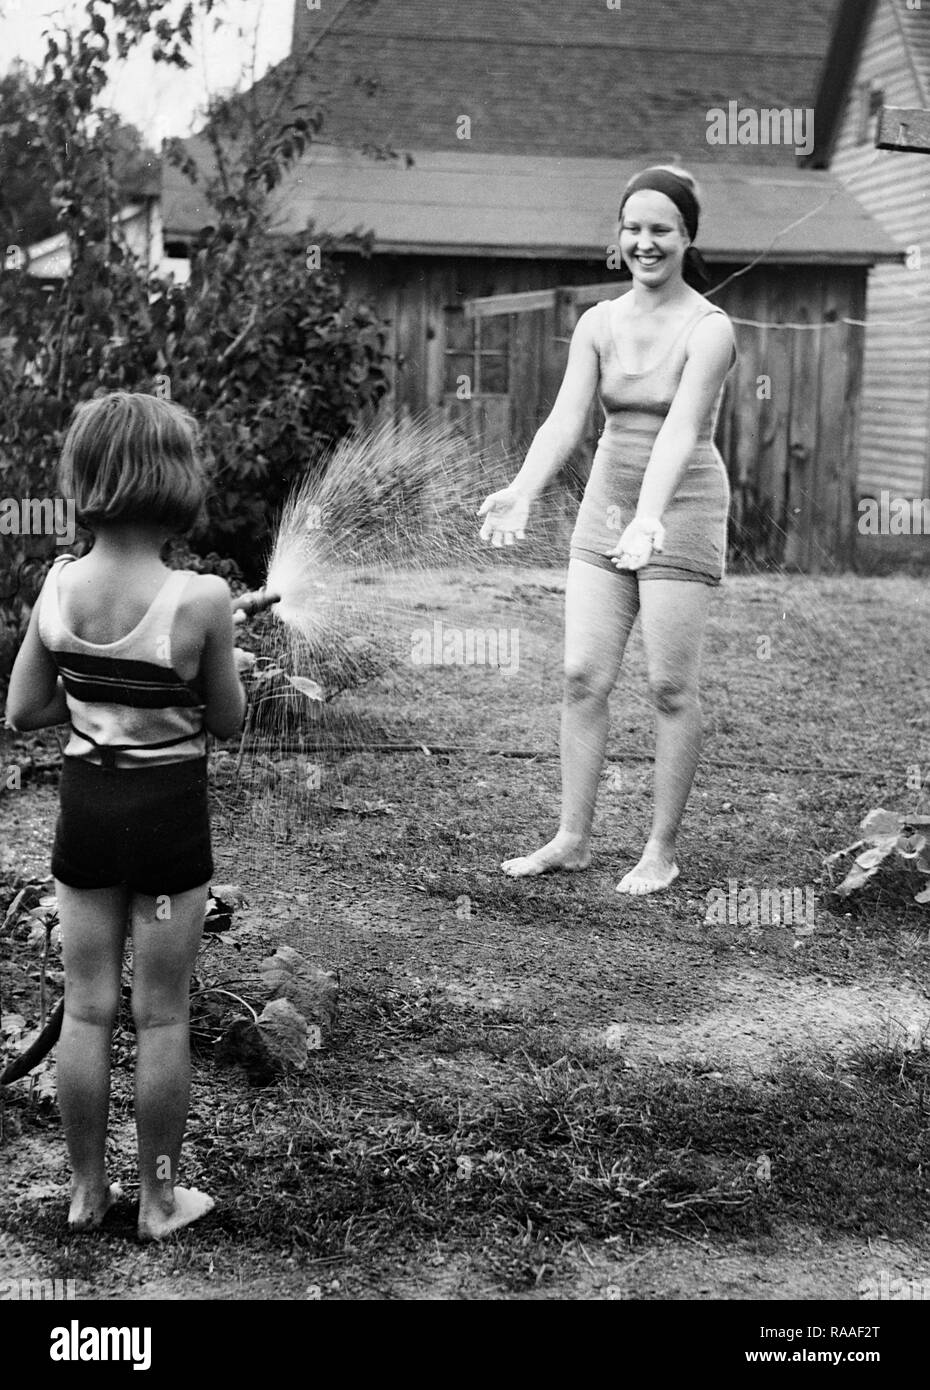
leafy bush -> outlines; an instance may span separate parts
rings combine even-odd
[[[277,511],[293,483],[385,393],[385,331],[369,307],[346,303],[337,256],[328,239],[311,231],[283,240],[272,235],[267,197],[304,151],[323,119],[319,110],[296,110],[286,97],[297,68],[286,64],[255,100],[224,100],[212,104],[206,134],[214,156],[214,172],[205,181],[183,147],[173,146],[172,156],[201,187],[211,213],[192,250],[192,277],[185,287],[153,277],[133,258],[116,215],[121,203],[117,171],[124,156],[125,134],[117,119],[100,105],[111,49],[122,58],[147,35],[154,35],[154,59],[185,66],[194,6],[188,3],[174,27],[161,17],[167,0],[88,0],[83,30],[49,32],[40,81],[29,85],[12,118],[32,140],[38,163],[54,176],[52,195],[71,261],[66,278],[48,287],[31,278],[15,258],[0,274],[0,495],[18,498],[54,496],[53,470],[72,409],[81,401],[115,388],[169,393],[197,417],[215,477],[206,527],[192,538],[198,550],[231,556],[250,583],[258,579]],[[7,672],[55,547],[49,537],[4,536],[0,552],[0,680]],[[278,111],[295,113],[282,126]],[[208,14],[213,0],[198,0]]]
[[[164,288],[150,308],[152,338],[159,344],[159,368],[167,376],[172,394],[202,422],[205,444],[215,470],[203,543],[234,557],[251,580],[255,580],[277,515],[294,483],[321,463],[332,443],[352,429],[365,409],[374,406],[385,390],[385,329],[367,306],[346,304],[336,259],[328,239],[312,232],[281,242],[265,234],[246,235],[224,220],[217,228],[204,230],[193,253],[190,285]],[[321,268],[308,270],[305,263],[308,238],[321,248]],[[249,215],[240,208],[240,225]]]

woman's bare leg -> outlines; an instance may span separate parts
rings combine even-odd
[[[598,784],[603,765],[608,727],[608,698],[618,676],[623,654],[638,609],[637,582],[632,574],[613,573],[574,558],[570,561],[566,587],[565,635],[565,687],[561,728],[562,811],[559,830],[552,840],[531,854],[506,861],[501,866],[506,874],[516,877],[535,875],[556,869],[584,869],[590,863],[590,838]]]
[[[121,889],[78,890],[56,880],[55,885],[61,927],[65,985],[65,1010],[57,1052],[57,1082],[59,1107],[72,1170],[69,1224],[75,1230],[88,1230],[98,1226],[120,1190],[109,1185],[104,1164],[109,1104],[111,1038],[119,1003],[121,971],[128,912],[128,895]]]
[[[135,895],[132,906],[133,960],[133,1011],[137,1034],[135,1105],[139,1160],[140,1189],[139,1234],[142,1239],[159,1239],[201,1217],[215,1205],[205,1193],[177,1186],[181,1144],[188,1114],[190,1085],[189,1010],[190,981],[203,926],[208,889],[206,885],[162,899]]]
[[[699,688],[701,650],[712,591],[711,586],[695,582],[672,580],[646,580],[640,586],[641,619],[651,694],[656,710],[656,738],[654,811],[650,835],[639,863],[621,879],[616,891],[639,895],[661,890],[677,878],[676,845],[680,824],[696,770],[703,733]]]

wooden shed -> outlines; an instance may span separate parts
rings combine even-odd
[[[798,148],[776,132],[714,144],[708,127],[715,108],[809,117],[831,41],[848,6],[845,0],[660,0],[623,0],[623,7],[572,0],[402,0],[346,0],[328,7],[295,6],[291,62],[298,100],[324,103],[324,140],[281,189],[280,227],[295,232],[311,220],[331,232],[372,229],[376,254],[368,261],[345,255],[350,287],[378,307],[390,324],[394,356],[391,403],[397,411],[443,410],[481,438],[519,454],[546,413],[559,384],[572,325],[585,304],[625,288],[610,268],[620,190],[631,173],[649,163],[679,161],[691,168],[701,183],[705,213],[697,242],[713,270],[717,300],[737,321],[741,363],[731,377],[719,435],[734,491],[733,559],[816,570],[854,563],[863,342],[867,284],[870,268],[903,260],[901,245],[828,173],[798,168]],[[166,240],[177,242],[211,216],[168,170],[162,206]],[[375,147],[409,159],[374,160],[354,151]],[[588,456],[598,428],[593,414]]]
[[[391,393],[387,406],[401,412],[441,411],[484,443],[518,456],[551,407],[565,364],[570,333],[582,308],[627,288],[618,275],[610,276],[619,191],[641,162],[416,150],[411,163],[374,161],[356,152],[318,145],[281,191],[281,230],[300,230],[310,220],[338,237],[360,227],[373,228],[376,248],[371,260],[346,253],[342,261],[351,292],[375,305],[390,325]],[[903,253],[832,177],[811,171],[691,162],[702,192],[704,211],[698,242],[715,276],[711,294],[736,319],[740,361],[730,379],[719,431],[734,492],[731,558],[751,564],[782,564],[811,572],[854,563],[862,334],[844,320],[864,318],[868,268]],[[175,173],[165,180],[163,215],[166,237],[184,237],[209,216]],[[594,411],[586,453],[591,457],[600,420]]]

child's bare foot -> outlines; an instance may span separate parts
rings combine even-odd
[[[123,1195],[119,1184],[105,1185],[100,1188],[89,1189],[72,1185],[71,1199],[68,1220],[68,1224],[71,1231],[80,1232],[97,1229],[112,1206]]]
[[[153,1198],[143,1211],[141,1207],[137,1230],[140,1240],[160,1240],[201,1218],[215,1207],[214,1198],[198,1190],[176,1186],[167,1202]]]
[[[590,850],[583,846],[580,838],[559,831],[551,841],[531,854],[510,859],[500,865],[504,873],[512,877],[534,876],[559,870],[578,871],[586,869],[590,863]]]
[[[647,846],[638,864],[631,870],[625,874],[616,887],[617,893],[640,896],[653,893],[667,889],[680,873],[672,853],[651,849]]]

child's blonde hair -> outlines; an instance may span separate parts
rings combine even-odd
[[[200,452],[198,427],[191,414],[174,402],[147,394],[117,391],[80,404],[74,412],[58,466],[58,483],[62,496],[73,498],[77,517],[91,529],[111,523],[148,523],[164,526],[174,534],[189,531],[201,517],[207,486],[207,472]]]

